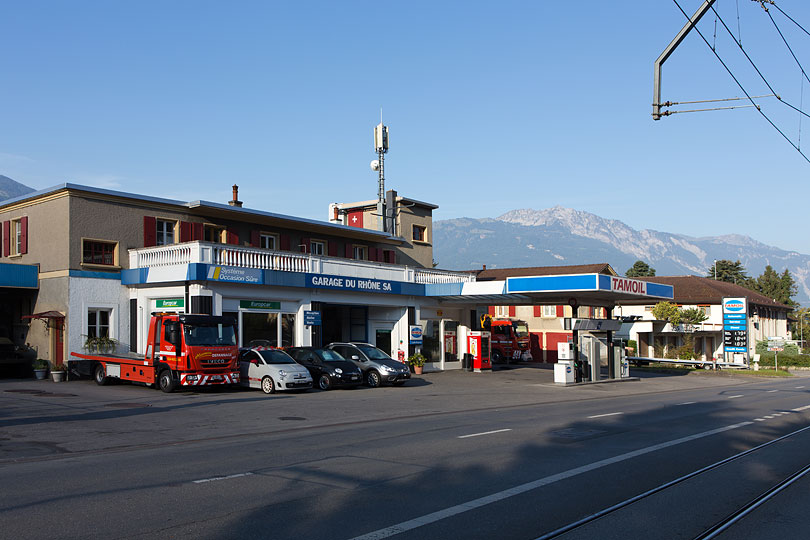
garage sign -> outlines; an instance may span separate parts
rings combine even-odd
[[[409,345],[422,345],[423,341],[423,332],[421,327],[417,325],[411,325],[409,331]]]

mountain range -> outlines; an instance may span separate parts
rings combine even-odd
[[[730,235],[697,238],[675,233],[633,229],[621,221],[602,218],[591,213],[557,206],[544,210],[520,209],[508,212],[496,218],[439,220],[433,223],[434,258],[439,268],[459,270],[478,269],[485,265],[489,268],[571,265],[608,262],[621,276],[639,259],[656,269],[656,275],[689,275],[706,276],[715,259],[740,260],[749,276],[758,277],[769,264],[778,272],[788,269],[797,284],[798,292],[794,299],[805,305],[810,301],[810,256],[769,246],[744,235]]]
[[[6,176],[0,175],[0,200],[3,200],[27,194],[36,190],[17,182]]]

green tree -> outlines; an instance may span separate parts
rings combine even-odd
[[[707,277],[721,281],[732,283],[746,287],[754,290],[753,281],[747,274],[740,260],[735,261],[725,260],[717,260],[713,265],[709,267]]]
[[[652,313],[656,320],[666,321],[673,325],[680,324],[681,320],[682,311],[676,304],[664,301],[663,301],[656,304],[652,309]]]
[[[685,324],[691,324],[695,325],[704,322],[708,317],[703,310],[694,306],[693,308],[683,309],[681,311],[681,322]]]
[[[648,265],[648,264],[640,260],[637,260],[630,269],[625,272],[626,277],[650,277],[656,275],[656,270]]]
[[[798,305],[790,298],[797,293],[797,288],[795,282],[787,269],[781,274],[777,273],[769,264],[763,273],[755,280],[756,284],[755,290],[779,303],[791,306]]]

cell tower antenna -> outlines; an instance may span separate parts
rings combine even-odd
[[[371,162],[371,169],[379,172],[378,183],[378,199],[377,204],[378,230],[389,233],[390,229],[386,215],[385,193],[384,178],[384,155],[388,152],[389,146],[389,134],[388,127],[383,124],[382,117],[382,106],[381,109],[381,120],[379,125],[375,126],[374,131],[374,148],[379,158]]]

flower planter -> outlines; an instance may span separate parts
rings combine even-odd
[[[35,369],[34,372],[35,376],[37,380],[43,380],[47,377],[48,371],[47,369]]]
[[[66,372],[64,371],[52,371],[51,374],[53,382],[62,382],[65,380]]]
[[[414,365],[413,368],[415,374],[420,375],[423,373],[423,366]]]

